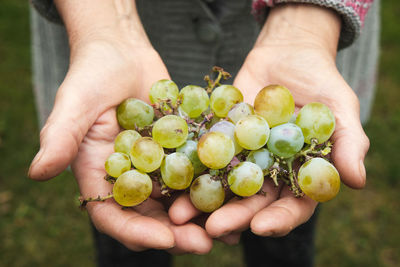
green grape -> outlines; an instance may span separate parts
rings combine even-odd
[[[329,108],[325,104],[314,102],[316,103],[310,103],[302,107],[302,108],[297,116],[296,123],[302,130],[306,143],[310,144],[312,138],[317,139],[319,145],[320,144],[328,140],[333,133],[335,128],[335,118],[333,114]]]
[[[299,170],[298,175],[298,182],[301,189],[304,193],[312,199],[319,202],[325,202],[333,198],[338,194],[340,187],[340,177],[338,172],[334,166],[326,160],[322,158],[313,158],[302,165]]]
[[[134,142],[142,136],[136,131],[134,130],[124,130],[118,134],[114,141],[114,151],[117,152],[126,153],[124,154],[130,155],[129,154]]]
[[[248,161],[257,164],[263,171],[266,170],[267,170],[273,165],[274,161],[271,152],[264,148],[260,148],[262,149],[252,151],[249,153],[246,159],[246,161]]]
[[[119,105],[117,109],[117,119],[120,126],[126,129],[134,129],[137,127],[142,127],[150,125],[153,121],[154,115],[154,111],[152,107],[146,103],[138,99],[132,98],[128,98]]]
[[[255,112],[266,120],[271,128],[281,124],[286,123],[290,120],[294,112],[295,106],[294,100],[292,95],[286,87],[278,85],[270,85],[263,88],[257,95],[255,99],[254,106]]]
[[[241,119],[248,116],[249,115],[255,115],[254,108],[250,105],[246,103],[242,102],[233,106],[230,111],[229,111],[227,116],[229,120],[233,122],[235,124]]]
[[[110,155],[105,162],[105,169],[108,174],[113,177],[118,177],[123,173],[131,169],[131,162],[129,156],[125,154],[117,152]]]
[[[167,79],[163,79],[154,83],[151,88],[149,94],[150,101],[152,104],[162,102],[162,101],[171,100],[171,102],[174,106],[176,104],[179,92],[178,86],[172,81]]]
[[[115,201],[122,206],[130,207],[135,206],[141,203],[147,199],[150,195],[152,191],[152,182],[149,176],[145,173],[141,172],[137,170],[131,170],[124,173],[118,177],[113,187],[113,196]]]
[[[256,150],[264,146],[267,142],[269,137],[270,131],[269,126],[267,122],[263,117],[256,115],[250,115],[238,121],[235,127],[235,136],[240,146],[246,149],[251,150]]]
[[[229,172],[228,177],[228,184],[230,187],[231,191],[237,195],[245,197],[251,196],[257,193],[261,188],[263,184],[264,180],[263,172],[260,167],[256,164],[249,162],[245,161],[238,164]]]
[[[185,120],[179,116],[173,115],[168,115],[163,117],[156,121],[153,127],[152,131],[152,135],[153,139],[159,143],[162,147],[169,148],[175,148],[181,145],[186,141],[188,134],[188,126]]]
[[[188,157],[183,153],[179,152],[175,152],[166,156],[161,166],[161,173],[162,179],[166,186],[172,189],[178,190],[182,190],[188,188],[192,181],[194,174],[194,169]]]
[[[267,145],[269,150],[274,154],[280,157],[284,158],[288,158],[293,156],[303,148],[304,142],[304,138],[301,130],[296,124],[290,123],[286,123],[275,127],[271,129],[270,136]]]
[[[198,156],[197,151],[198,142],[196,141],[191,140],[187,140],[184,144],[176,149],[176,152],[180,152],[185,154],[188,157],[192,164],[194,169],[194,174],[197,175],[205,171],[207,168],[206,166],[202,164]]]
[[[192,203],[195,207],[201,211],[206,212],[212,212],[219,208],[223,204],[225,196],[225,192],[220,180],[213,180],[210,174],[205,174],[196,178],[193,182],[190,188],[190,198]]]
[[[210,97],[210,105],[213,112],[218,116],[223,118],[227,116],[231,108],[236,104],[243,101],[243,96],[240,90],[235,87],[231,85],[222,85],[214,89]]]
[[[198,145],[198,150],[197,150],[199,158],[202,163],[209,168],[214,169],[219,169],[223,168],[228,165],[233,158],[235,150],[233,142],[230,137],[225,134],[218,132],[210,132],[203,135],[200,139]]]
[[[164,156],[164,152],[162,147],[155,141],[149,137],[140,137],[134,144],[130,152],[130,157],[133,165],[138,169],[144,172],[151,172],[159,168],[162,162]]]
[[[191,118],[195,118],[199,117],[202,113],[208,109],[209,105],[209,97],[205,89],[201,87],[192,85],[185,86],[180,92],[179,97],[181,101],[180,107],[184,112],[186,114]]]
[[[234,144],[235,150],[235,155],[236,155],[242,151],[243,149],[238,143],[236,140],[235,135],[235,126],[233,123],[223,120],[218,122],[211,127],[209,131],[212,132],[220,132],[225,134],[231,138]]]

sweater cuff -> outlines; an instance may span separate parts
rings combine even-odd
[[[364,20],[369,8],[372,4],[373,0],[253,0],[253,10],[254,14],[261,14],[266,7],[272,7],[277,4],[290,3],[298,3],[313,4],[332,9],[336,11],[341,17],[342,21],[342,25],[340,37],[339,42],[339,49],[342,49],[346,47],[351,45],[358,37],[360,35]]]
[[[60,17],[53,0],[30,0],[31,3],[33,7],[37,10],[39,14],[48,20],[56,23],[61,24],[63,23],[61,17]]]

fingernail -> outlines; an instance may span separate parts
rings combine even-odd
[[[43,154],[43,150],[41,147],[40,149],[32,161],[29,168],[28,173],[29,178],[30,176],[31,170],[34,165],[38,162],[39,162]]]
[[[363,160],[360,160],[360,164],[359,169],[360,167],[360,173],[363,179],[366,179],[366,171],[365,166]]]

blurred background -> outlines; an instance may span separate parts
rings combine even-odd
[[[79,192],[72,175],[67,172],[48,182],[40,183],[29,180],[26,175],[31,161],[39,147],[39,132],[32,92],[31,77],[29,18],[28,0],[1,0],[0,5],[0,266],[94,266],[94,251],[87,213],[79,209],[77,199]],[[357,191],[343,187],[338,197],[329,203],[323,204],[318,222],[317,235],[316,266],[400,266],[400,200],[399,194],[400,184],[400,27],[400,0],[384,0],[382,4],[382,26],[379,80],[371,120],[364,126],[371,143],[371,148],[366,159],[367,175],[367,185],[365,189]],[[210,254],[203,256],[184,255],[174,257],[174,266],[228,266],[232,267],[244,266],[240,245],[229,247],[217,242]]]

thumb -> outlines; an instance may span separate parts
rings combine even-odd
[[[332,155],[335,166],[337,167],[343,182],[347,185],[353,188],[359,189],[365,187],[366,177],[366,172],[364,164],[364,159],[369,147],[369,140],[362,127],[359,117],[359,109],[358,100],[356,100],[357,112],[353,110],[348,110],[349,105],[347,105],[347,109],[343,108],[339,114],[336,114],[337,127],[333,136],[333,146]]]
[[[78,152],[78,148],[88,130],[95,120],[97,111],[93,108],[97,105],[92,105],[93,99],[88,92],[90,90],[82,90],[82,83],[78,84],[77,80],[67,76],[57,93],[53,109],[46,123],[40,133],[40,149],[31,164],[28,174],[29,177],[36,180],[46,180],[58,175],[67,168]]]

